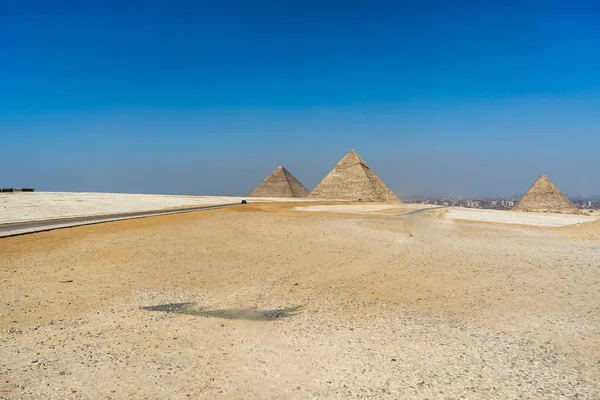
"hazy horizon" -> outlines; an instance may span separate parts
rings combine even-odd
[[[329,1],[318,3],[294,1],[222,2],[113,2],[61,5],[35,1],[9,3],[0,14],[0,89],[1,187],[34,187],[41,191],[81,191],[245,196],[278,165],[284,166],[310,190],[353,148],[398,196],[512,196],[524,193],[541,173],[547,175],[568,197],[600,197],[600,31],[594,17],[600,13],[600,6],[592,2],[526,2],[491,5],[468,1],[452,5],[436,0],[403,5],[397,2]]]

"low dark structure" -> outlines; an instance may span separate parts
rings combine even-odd
[[[36,190],[33,188],[0,188],[0,192],[7,192],[11,193],[16,192],[33,192]]]

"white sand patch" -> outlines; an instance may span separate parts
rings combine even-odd
[[[220,196],[184,196],[110,193],[78,193],[37,192],[33,193],[0,193],[0,223],[44,220],[49,219],[111,214],[171,209],[200,206],[207,206],[238,203],[245,198],[249,203],[265,201],[303,201],[304,199],[255,198]]]
[[[555,214],[545,214],[539,213],[519,212],[496,210],[486,210],[459,208],[447,208],[446,217],[455,220],[464,220],[485,222],[526,225],[550,227],[557,227],[589,222],[599,219],[598,217],[592,217],[581,215]]]

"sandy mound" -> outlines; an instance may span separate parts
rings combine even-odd
[[[558,229],[558,231],[578,237],[590,239],[600,239],[600,220],[596,221],[569,226]]]

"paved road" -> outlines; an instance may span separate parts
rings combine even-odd
[[[167,210],[159,210],[117,214],[101,215],[78,217],[55,219],[50,220],[32,221],[0,224],[0,238],[4,237],[15,236],[58,229],[116,221],[156,216],[176,214],[229,207],[241,204],[239,203],[231,203],[227,204],[208,206],[200,206]]]
[[[398,214],[393,215],[395,216],[402,217],[406,217],[410,216],[424,212],[431,210],[446,208],[448,208],[448,206],[439,206],[437,207],[432,207],[420,209],[404,213]]]
[[[0,238],[53,230],[66,228],[132,219],[174,214],[184,213],[229,207],[241,204],[239,203],[229,203],[220,205],[192,207],[168,210],[160,210],[115,214],[88,216],[35,221],[0,224]],[[397,217],[406,217],[434,209],[446,208],[446,206],[435,207],[420,209],[404,213],[393,215]]]

